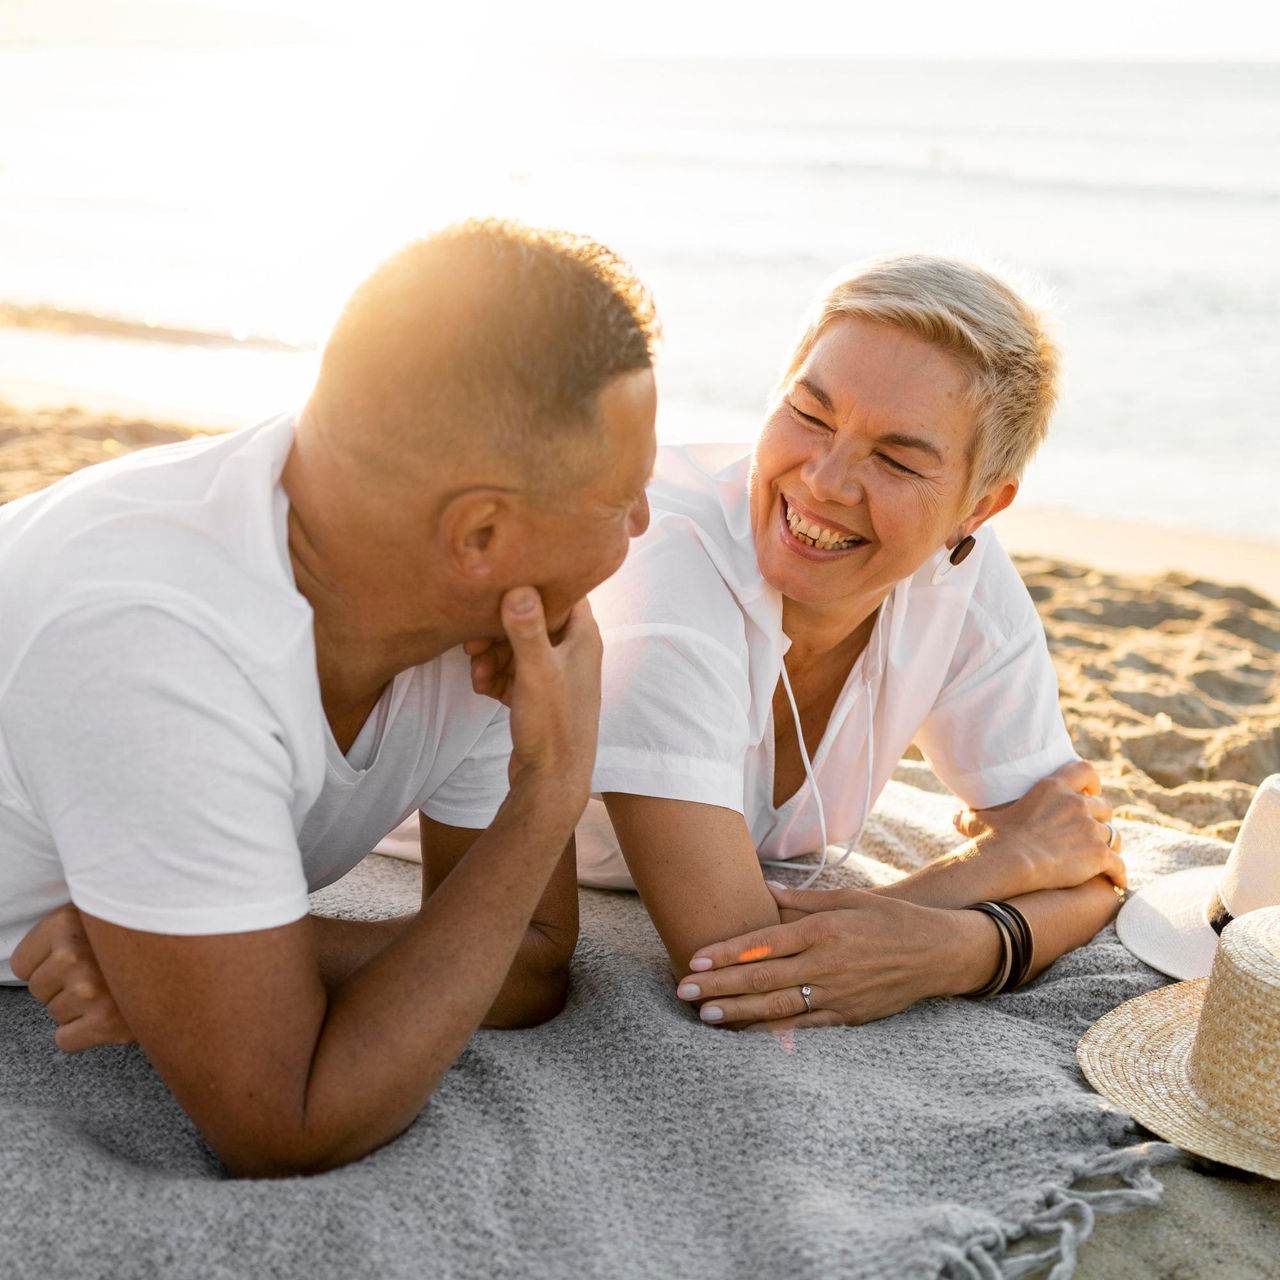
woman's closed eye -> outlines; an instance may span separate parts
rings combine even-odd
[[[921,473],[907,466],[891,455],[884,453],[876,454],[895,471],[900,474],[921,478]]]
[[[787,406],[793,414],[807,424],[821,430],[830,432],[833,429],[823,420],[801,410],[792,401],[787,401]]]
[[[786,400],[787,408],[806,425],[829,434],[834,433],[835,429],[822,419],[800,409],[794,402]],[[908,466],[893,455],[877,450],[875,455],[890,467],[895,474],[921,479],[926,478],[922,473]]]

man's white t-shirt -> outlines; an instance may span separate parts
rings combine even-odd
[[[15,982],[7,960],[35,921],[66,901],[122,927],[177,934],[227,933],[284,925],[307,913],[307,893],[344,875],[394,826],[419,807],[444,824],[486,828],[504,797],[510,732],[500,704],[472,692],[467,658],[458,649],[395,677],[345,757],[332,737],[321,705],[310,607],[294,584],[287,546],[288,500],[279,479],[295,430],[288,416],[231,435],[150,450],[73,475],[49,489],[0,507],[0,982]]]
[[[778,809],[773,806],[773,700],[790,642],[782,631],[782,598],[759,574],[746,491],[749,457],[711,475],[685,450],[663,448],[650,492],[652,526],[632,547],[623,568],[590,597],[604,638],[604,704],[593,789],[708,803],[743,813],[760,857],[779,861],[821,848],[818,810],[808,781]],[[899,582],[879,612],[874,632],[844,685],[812,763],[832,843],[851,839],[913,740],[941,779],[966,803],[979,808],[1017,799],[1035,782],[1076,757],[1059,710],[1057,683],[1041,623],[1017,572],[989,528],[983,527],[968,558],[953,568],[943,550],[909,579]],[[603,887],[627,887],[632,884],[601,806],[595,801],[578,829],[580,881]]]

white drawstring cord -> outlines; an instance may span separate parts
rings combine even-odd
[[[826,868],[828,855],[828,833],[821,795],[806,747],[800,716],[787,671],[784,656],[781,668],[782,681],[792,712],[804,771],[809,784],[817,813],[822,844],[822,856],[817,868],[798,886],[801,890],[810,888]],[[843,842],[844,853],[831,865],[833,870],[847,861],[862,833],[871,809],[874,774],[874,730],[875,696],[874,686],[869,682],[867,686],[868,704],[865,794],[862,816],[855,834]],[[877,665],[882,666],[884,637],[887,627],[878,625],[886,620],[882,617],[877,620]],[[795,861],[760,859],[762,866],[796,869]]]

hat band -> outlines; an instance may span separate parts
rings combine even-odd
[[[1219,891],[1215,889],[1206,903],[1206,914],[1207,922],[1217,935],[1221,935],[1225,927],[1235,918],[1224,902]]]

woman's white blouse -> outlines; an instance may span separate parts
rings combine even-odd
[[[773,808],[773,699],[790,642],[782,630],[782,598],[759,573],[749,519],[746,457],[711,475],[684,450],[662,449],[651,488],[652,526],[633,546],[623,568],[590,597],[604,637],[604,704],[593,789],[713,804],[743,813],[760,857],[783,860],[821,847],[818,813],[808,781],[779,808]],[[967,804],[980,808],[1016,799],[1038,780],[1076,757],[1059,711],[1057,685],[1041,623],[1017,572],[989,528],[983,527],[971,556],[953,569],[944,550],[896,587],[882,608],[870,641],[848,677],[812,763],[832,843],[851,839],[913,740],[941,779]],[[619,888],[630,883],[602,808],[596,803],[579,829],[579,873],[584,882]]]

